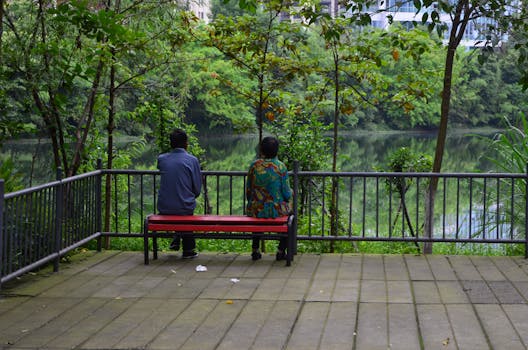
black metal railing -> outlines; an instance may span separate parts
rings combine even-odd
[[[297,216],[297,240],[353,241],[380,241],[421,243],[438,242],[509,244],[521,244],[528,255],[527,174],[433,173],[331,172],[305,172],[295,169],[289,174],[294,193],[293,209]],[[1,283],[52,261],[57,269],[60,256],[96,238],[100,249],[103,236],[126,237],[141,237],[144,217],[149,213],[155,212],[159,172],[144,170],[100,170],[12,193],[3,194],[3,184],[0,180],[0,271]],[[204,171],[204,185],[196,213],[228,214],[245,214],[245,171]],[[429,190],[432,182],[436,182],[434,202]],[[106,206],[110,215],[104,216]]]

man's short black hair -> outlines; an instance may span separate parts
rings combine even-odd
[[[187,147],[188,137],[185,131],[181,129],[175,129],[170,135],[170,139],[171,147],[174,148],[185,148]]]
[[[265,158],[273,158],[277,156],[279,147],[279,141],[274,137],[269,136],[262,139],[260,147],[261,156]]]

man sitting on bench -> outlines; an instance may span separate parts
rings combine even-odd
[[[188,142],[188,137],[184,130],[176,129],[170,135],[170,140],[172,151],[167,153],[162,154],[158,156],[157,166],[161,173],[160,186],[158,196],[157,208],[160,214],[183,215],[193,215],[196,204],[196,198],[200,195],[202,183],[202,177],[200,165],[198,159],[187,152]],[[197,258],[198,254],[195,250],[196,244],[194,237],[185,237],[181,239],[182,241],[182,258],[187,259]],[[173,250],[179,250],[180,246],[180,237],[177,233],[169,248]]]

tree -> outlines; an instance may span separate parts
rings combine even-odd
[[[265,118],[273,120],[277,106],[276,93],[296,76],[303,73],[302,62],[297,59],[298,52],[297,46],[304,38],[299,25],[286,21],[281,20],[283,15],[290,10],[282,0],[247,2],[245,8],[253,12],[235,18],[218,15],[212,23],[209,34],[208,45],[217,48],[256,84],[256,91],[247,91],[242,89],[223,77],[217,75],[216,78],[231,86],[237,88],[237,92],[250,102],[255,111],[255,119],[260,141],[262,137],[265,122]]]

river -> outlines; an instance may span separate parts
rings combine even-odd
[[[377,132],[355,131],[340,134],[340,171],[370,171],[384,167],[391,152],[401,147],[408,147],[417,152],[433,156],[437,137],[434,133],[418,132]],[[492,155],[491,140],[495,133],[470,130],[450,131],[447,139],[442,171],[447,172],[472,172],[495,171],[494,166],[488,159]],[[198,138],[205,151],[204,162],[207,170],[245,170],[254,155],[257,142],[256,135],[203,135]],[[7,157],[14,159],[16,169],[23,174],[24,186],[41,184],[56,178],[52,168],[51,147],[47,141],[31,139],[8,141],[3,147],[1,161]],[[118,152],[128,151],[133,148],[137,150],[132,162],[142,169],[155,167],[156,151],[148,145],[142,148],[132,147],[135,139],[123,138],[118,141]]]

